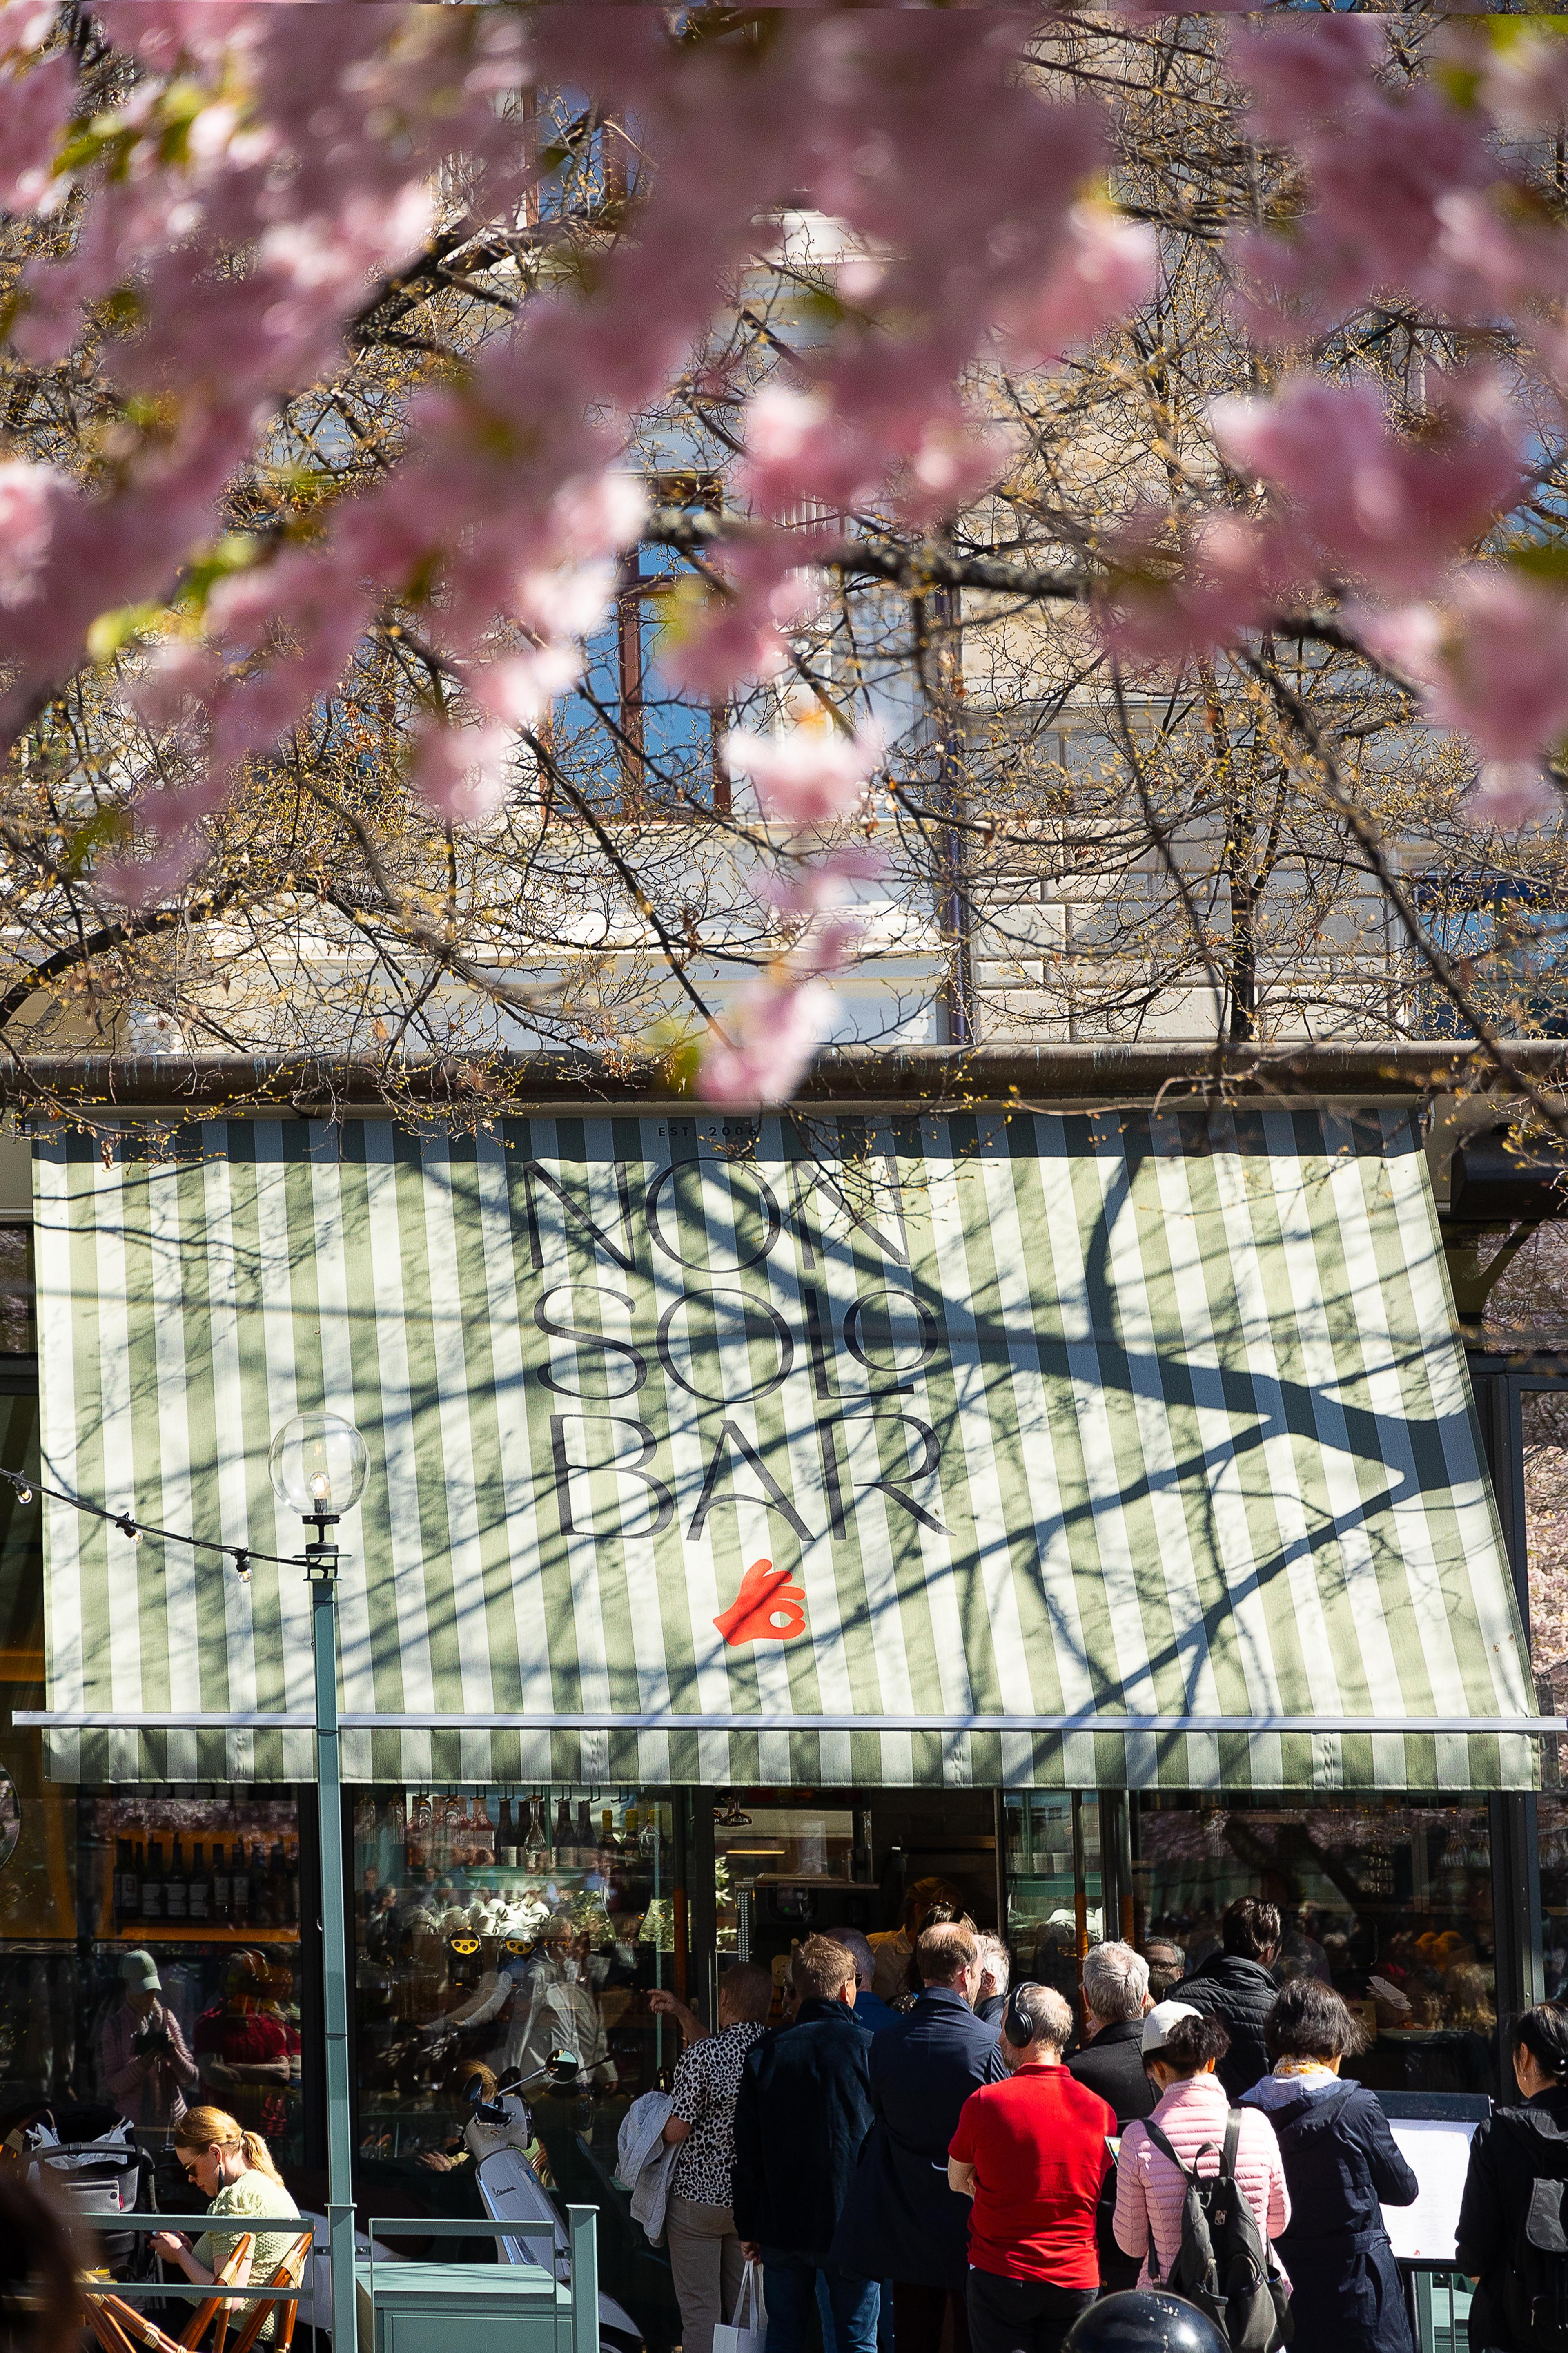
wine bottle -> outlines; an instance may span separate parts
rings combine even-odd
[[[275,1925],[275,1915],[271,1907],[267,1849],[264,1840],[256,1840],[251,1848],[250,1911],[253,1925]]]
[[[531,1799],[528,1822],[523,1849],[523,1867],[531,1873],[539,1873],[548,1867],[549,1852],[541,1797],[536,1792]]]
[[[215,1842],[213,1850],[213,1869],[210,1891],[210,1915],[214,1922],[226,1925],[231,1915],[231,1882],[226,1849],[221,1842]]]
[[[594,1869],[595,1861],[597,1842],[591,1817],[589,1800],[585,1797],[579,1801],[575,1833],[578,1851],[579,1867],[586,1871]]]
[[[503,1870],[515,1868],[517,1862],[517,1839],[510,1800],[503,1796],[499,1802],[499,1820],[495,1836],[495,1858],[497,1866]]]
[[[576,1867],[575,1840],[568,1799],[563,1795],[559,1801],[553,1838],[556,1869],[570,1870]]]
[[[176,1833],[173,1841],[170,1867],[164,1884],[163,1908],[166,1921],[184,1923],[188,1916],[187,1906],[188,1885],[184,1861],[181,1838]]]
[[[613,1808],[606,1806],[601,1811],[600,1848],[606,1862],[614,1860],[619,1854],[619,1847],[615,1831]]]
[[[244,1926],[250,1922],[250,1880],[243,1839],[236,1841],[233,1853],[230,1886],[230,1917],[236,1925]]]
[[[187,1886],[187,1916],[190,1921],[205,1924],[209,1918],[210,1886],[204,1862],[202,1845],[194,1841],[191,1870]]]
[[[161,1844],[149,1840],[145,1867],[142,1876],[141,1897],[141,1916],[145,1922],[162,1924],[164,1916],[163,1903],[164,1892]]]
[[[114,1893],[114,1913],[117,1926],[127,1925],[138,1918],[140,1908],[140,1875],[136,1866],[132,1841],[129,1838],[117,1841]]]

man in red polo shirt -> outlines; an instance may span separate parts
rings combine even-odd
[[[1073,2025],[1069,2005],[1055,1989],[1027,1981],[1014,1989],[1003,2022],[1000,2050],[1012,2073],[1004,2083],[982,2085],[966,2099],[948,2153],[950,2187],[972,2198],[967,2305],[973,2353],[1058,2353],[1067,2330],[1099,2291],[1096,2208],[1110,2158],[1106,2138],[1117,2133],[1116,2115],[1105,2101],[1076,2081],[1060,2062]]]

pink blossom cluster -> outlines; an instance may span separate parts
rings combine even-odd
[[[258,0],[105,0],[99,19],[138,71],[114,112],[83,121],[68,51],[37,56],[51,19],[27,0],[0,11],[0,200],[42,216],[77,206],[68,252],[28,266],[13,340],[38,364],[61,357],[94,316],[110,322],[104,364],[128,397],[125,445],[103,486],[14,464],[0,481],[0,657],[12,668],[11,727],[79,660],[101,616],[157,607],[217,533],[226,488],[264,447],[279,402],[341,366],[346,324],[426,244],[447,167],[459,163],[471,226],[513,217],[531,174],[511,97],[532,79],[585,93],[637,142],[640,184],[626,227],[587,280],[524,302],[516,324],[480,345],[466,375],[413,401],[402,447],[372,485],[227,577],[152,646],[133,697],[147,723],[179,734],[187,777],[142,803],[147,845],[109,880],[127,897],[165,892],[201,855],[200,820],[337,680],[378,609],[415,590],[447,690],[411,745],[412,780],[448,821],[482,818],[504,792],[513,741],[572,681],[645,510],[626,456],[637,419],[689,362],[784,206],[805,204],[838,222],[849,245],[837,324],[750,405],[745,485],[763,529],[717,556],[710,603],[668,655],[678,678],[708,695],[779,670],[817,594],[811,570],[833,519],[874,498],[919,527],[953,511],[995,478],[1010,444],[965,401],[963,377],[988,354],[1045,362],[1146,291],[1154,264],[1150,237],[1080,195],[1101,154],[1094,111],[1048,100],[1016,72],[1022,26],[1012,19],[810,10],[781,20],[760,48],[671,41],[658,11],[545,9],[524,32],[512,12],[327,4],[300,19]],[[765,744],[752,750],[758,790],[804,820],[834,802],[836,784]],[[798,958],[786,978],[789,1033],[799,1037],[817,985]]]
[[[858,844],[842,845],[813,857],[808,842],[797,842],[793,870],[782,880],[770,876],[757,883],[758,895],[795,934],[789,950],[732,999],[704,1055],[698,1087],[708,1100],[748,1103],[785,1100],[798,1085],[826,1025],[832,1003],[823,980],[844,967],[862,934],[859,923],[839,912],[847,886],[879,873],[880,859]],[[723,755],[731,776],[749,778],[763,817],[802,836],[856,814],[886,747],[875,723],[847,733],[814,721],[772,737],[733,729],[724,738]]]
[[[414,602],[437,685],[408,752],[412,783],[449,823],[481,821],[505,795],[518,739],[573,682],[647,512],[635,459],[638,423],[696,362],[791,211],[833,225],[832,290],[768,380],[740,382],[749,529],[721,543],[662,659],[679,684],[708,697],[782,671],[817,601],[822,561],[868,509],[920,533],[978,497],[1007,465],[1012,442],[983,397],[990,366],[1046,367],[1149,294],[1157,265],[1153,234],[1092,196],[1105,158],[1101,116],[1019,69],[1027,11],[780,10],[757,42],[672,38],[667,12],[638,8],[449,9],[327,0],[308,16],[248,0],[102,0],[95,17],[135,69],[117,107],[91,118],[38,0],[0,4],[0,206],[57,225],[62,250],[29,262],[9,332],[15,350],[45,365],[90,334],[125,407],[86,480],[0,455],[0,732],[11,734],[97,646],[147,629],[135,707],[185,755],[141,810],[146,836],[113,881],[131,898],[165,893],[202,855],[202,819],[338,680],[376,617]],[[1465,730],[1486,765],[1471,806],[1489,823],[1544,805],[1543,764],[1566,731],[1564,606],[1549,580],[1488,557],[1488,541],[1529,478],[1531,403],[1561,406],[1568,367],[1568,237],[1521,185],[1499,137],[1558,121],[1568,87],[1561,46],[1534,26],[1509,45],[1450,30],[1467,70],[1404,85],[1386,58],[1386,19],[1329,15],[1234,33],[1255,138],[1293,150],[1295,215],[1229,239],[1238,316],[1284,374],[1268,397],[1221,404],[1213,425],[1225,471],[1172,512],[1139,510],[1111,545],[1100,626],[1127,659],[1170,663],[1326,596],[1374,657],[1403,668],[1436,723]],[[528,86],[574,92],[619,126],[637,174],[623,221],[580,273],[561,272],[406,409],[369,486],[215,565],[232,485],[269,454],[282,403],[342,370],[352,322],[424,254],[437,223],[460,236],[511,227],[536,175],[516,100]],[[1313,364],[1314,343],[1356,306],[1398,292],[1513,344],[1531,392],[1481,366],[1431,375],[1397,414],[1373,385]],[[702,1083],[717,1097],[784,1089],[846,944],[801,879],[803,943],[731,1017]],[[801,828],[796,875],[818,858],[809,830],[849,807],[877,754],[867,744],[754,738],[730,745],[770,818]],[[194,562],[206,587],[168,609]]]

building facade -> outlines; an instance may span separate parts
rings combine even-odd
[[[454,2138],[471,2062],[531,2071],[564,2043],[582,2062],[575,2091],[537,2110],[556,2189],[601,2204],[607,2279],[656,2345],[677,2334],[667,2270],[639,2239],[612,2179],[619,2117],[675,2061],[676,2030],[647,2000],[666,1985],[706,2012],[728,1957],[784,1968],[812,1925],[896,1932],[916,1882],[939,1879],[1026,1972],[1072,1989],[1087,1945],[1117,1933],[1201,1959],[1232,1895],[1266,1894],[1287,1915],[1283,1967],[1331,1976],[1368,2027],[1363,2074],[1385,2088],[1485,2091],[1498,2084],[1498,2021],[1568,1972],[1568,1833],[1551,1717],[1558,1691],[1558,1360],[1484,1237],[1505,1229],[1429,1113],[1436,1064],[1341,1063],[1331,1090],[1161,1103],[1159,1073],[1063,1052],[1022,1072],[998,1057],[837,1058],[795,1113],[751,1121],[542,1078],[539,1113],[474,1134],[369,1117],[321,1122],[264,1103],[205,1118],[131,1108],[113,1131],[34,1140],[29,1232],[37,1345],[7,1358],[5,1468],[47,1490],[4,1500],[9,1728],[0,1753],[0,2135],[49,2101],[121,2106],[123,1957],[150,1952],[202,2084],[309,2178],[324,2161],[309,1599],[267,1470],[272,1432],[316,1406],[355,1422],[371,1453],[338,1593],[360,2168],[379,2187]],[[1471,1178],[1471,1219],[1444,1227],[1453,1165]],[[19,1239],[14,1336],[28,1338]],[[879,1961],[895,1992],[906,1951],[889,1942]]]

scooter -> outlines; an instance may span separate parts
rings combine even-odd
[[[581,2073],[577,2054],[563,2048],[552,2052],[542,2067],[525,2078],[514,2069],[500,2081],[493,2099],[487,2100],[478,2078],[468,2094],[472,2111],[461,2137],[474,2164],[475,2180],[485,2212],[492,2221],[550,2228],[554,2276],[564,2286],[571,2282],[570,2243],[564,2222],[526,2155],[534,2138],[531,2116],[522,2094],[543,2085],[554,2091],[570,2091]],[[300,2318],[330,2336],[331,2316],[325,2252],[325,2217],[317,2215],[318,2233],[306,2282],[310,2295],[301,2303]],[[623,2306],[601,2290],[599,2300],[601,2353],[641,2353],[643,2333]],[[543,2259],[542,2240],[506,2237],[500,2242],[504,2262],[538,2264]],[[407,2260],[406,2254],[378,2242],[374,2250],[377,2264]],[[372,2253],[369,2240],[358,2234],[355,2253],[363,2261]]]

